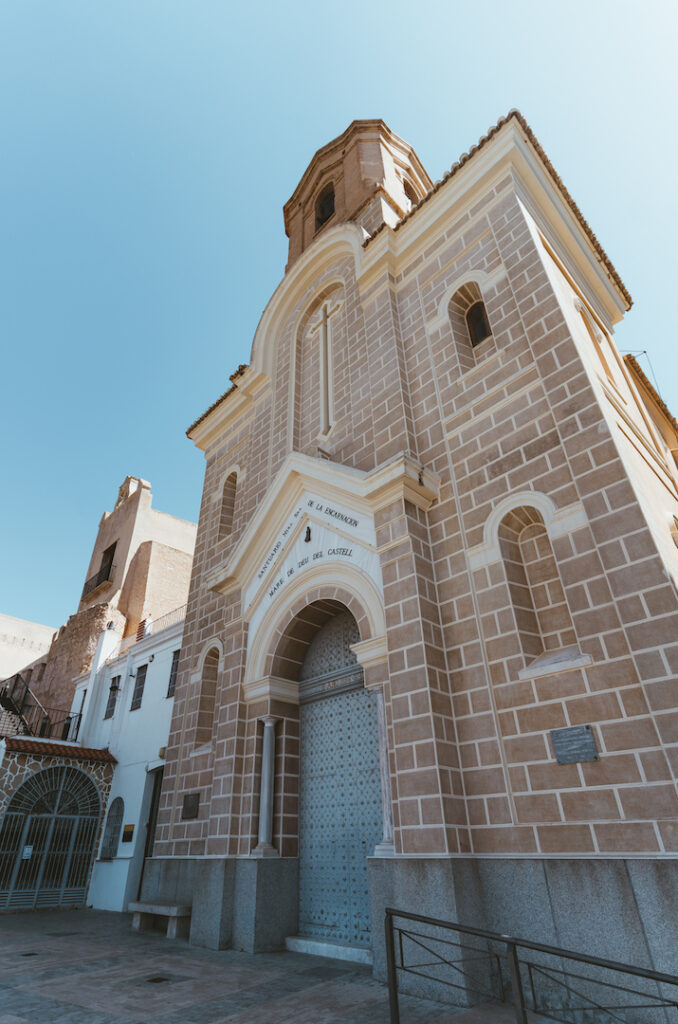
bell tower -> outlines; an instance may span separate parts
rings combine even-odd
[[[433,183],[412,147],[392,132],[382,120],[355,120],[343,133],[316,152],[292,196],[284,206],[284,223],[289,242],[288,268],[323,231],[342,222],[354,221],[370,236],[383,224],[394,226],[431,188]]]

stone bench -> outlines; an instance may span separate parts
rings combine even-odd
[[[167,919],[166,926],[166,934],[168,938],[188,938],[191,913],[191,906],[167,903],[154,903],[132,902],[128,905],[128,911],[133,914],[132,927],[136,931],[151,930],[161,925],[165,928],[165,921],[159,919]]]

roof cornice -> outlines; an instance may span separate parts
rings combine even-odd
[[[468,152],[463,154],[443,177],[393,228],[379,227],[371,237],[365,241],[364,246],[369,247],[380,234],[390,231],[397,232],[406,224],[419,215],[423,207],[452,180],[484,150],[506,126],[511,124],[518,125],[546,171],[551,182],[572,214],[618,292],[623,298],[626,310],[630,309],[633,301],[631,296],[602,246],[559,176],[526,120],[518,109],[513,109],[496,123]]]

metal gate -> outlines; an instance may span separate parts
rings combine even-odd
[[[61,766],[45,769],[28,778],[14,795],[8,805],[0,831],[0,909],[26,909],[61,906],[78,906],[84,902],[91,861],[100,815],[100,802],[96,787],[84,773],[71,767]]]
[[[382,814],[376,698],[364,689],[362,672],[348,646],[360,638],[354,620],[348,613],[337,617],[323,629],[309,649],[300,684],[300,773],[299,830],[300,844],[299,933],[305,936],[369,947],[370,925],[367,860],[382,837]],[[330,670],[317,674],[314,670],[329,666]]]

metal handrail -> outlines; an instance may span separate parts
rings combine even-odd
[[[111,563],[103,566],[91,577],[84,584],[82,595],[83,600],[100,585],[105,582],[110,581],[116,568],[115,564]]]
[[[156,636],[165,629],[185,619],[186,615],[187,605],[184,604],[160,617],[156,620],[152,622],[152,632],[138,639],[136,633],[122,639],[119,652],[108,660],[113,660],[122,653],[151,635]]]
[[[673,975],[567,949],[473,927],[387,907],[385,911],[385,937],[391,1024],[400,1024],[398,998],[398,968],[406,972],[408,968],[404,965],[402,951],[402,936],[418,934],[394,925],[394,918],[499,943],[507,948],[505,954],[510,972],[517,1024],[527,1024],[527,1011],[544,1013],[544,1008],[528,1007],[525,1001],[520,970],[521,962],[531,969],[534,965],[529,961],[519,959],[518,950],[524,949],[613,971],[678,988],[678,975]],[[635,990],[575,974],[578,979],[637,994]],[[655,1004],[656,1008],[673,1007],[678,1010],[678,991],[674,999]],[[395,946],[395,930],[400,934],[401,964],[396,963]],[[433,951],[427,950],[442,963],[450,963]],[[411,971],[434,981],[439,980],[415,971]],[[445,942],[443,940],[431,935],[430,941]],[[597,1007],[605,1011],[606,1007]]]
[[[12,680],[11,687],[8,683],[2,690],[1,696],[7,698],[2,705],[12,717],[18,720],[19,727],[24,731],[20,734],[34,737],[68,739],[76,722],[75,737],[76,739],[80,721],[80,714],[74,714],[63,708],[46,708],[33,692],[21,675],[17,674]]]

